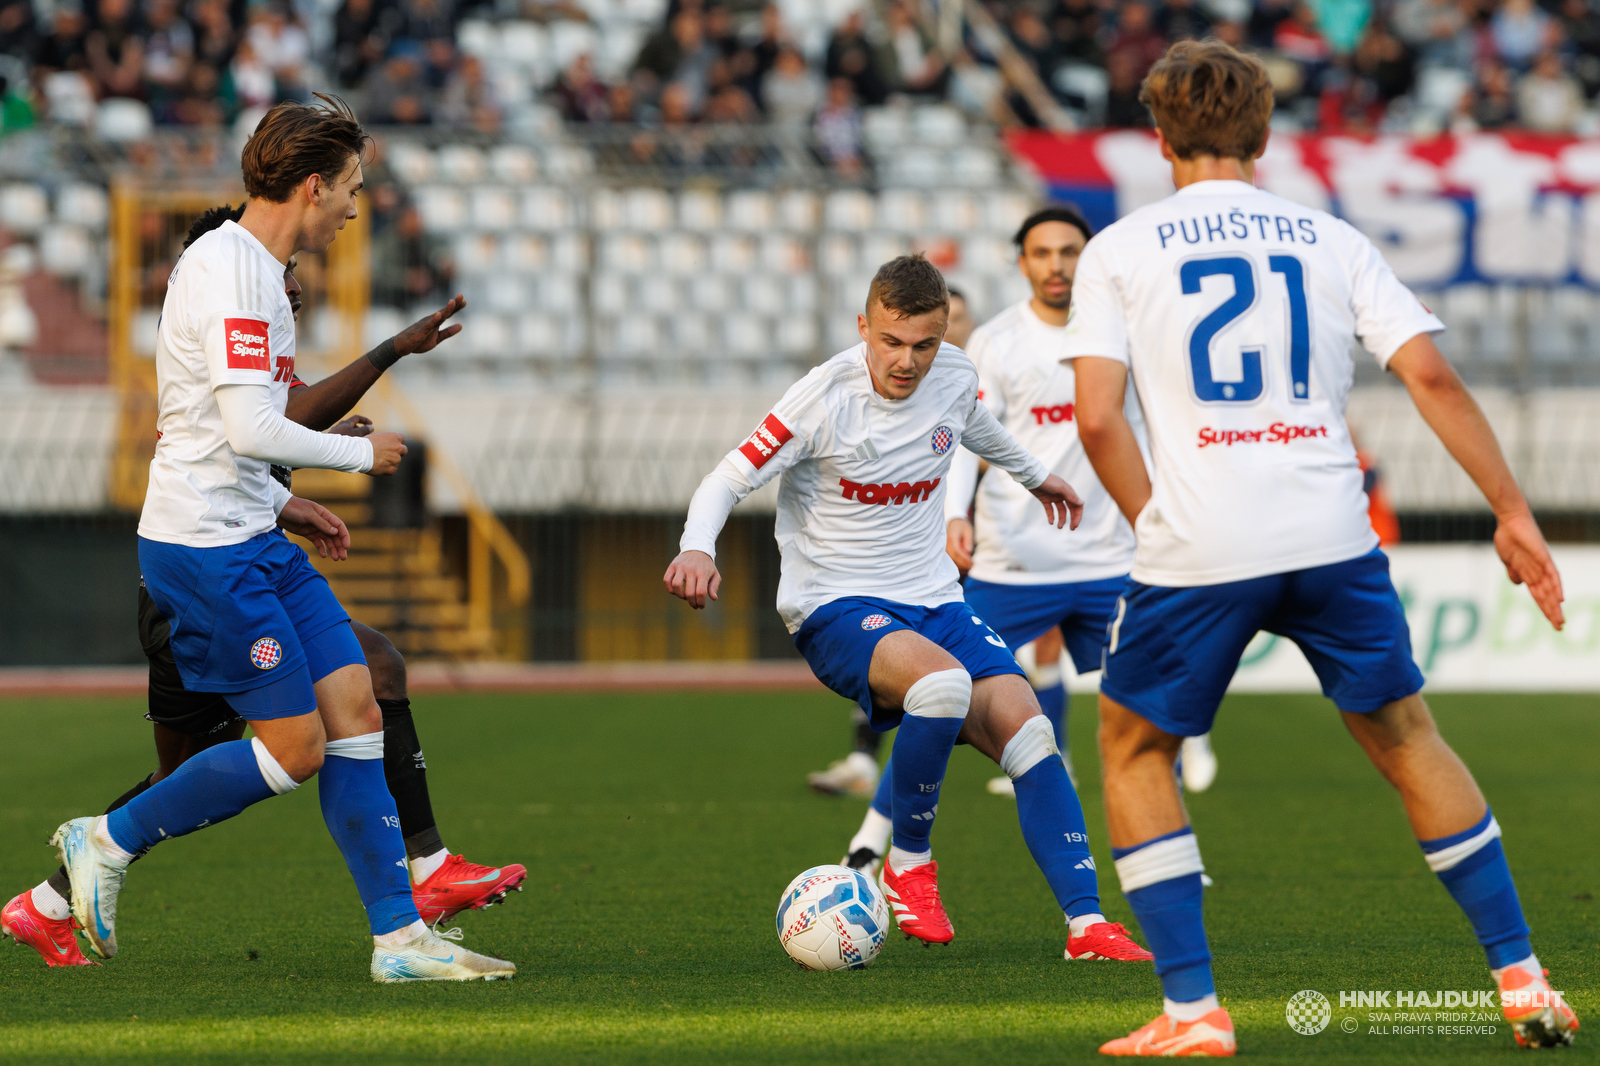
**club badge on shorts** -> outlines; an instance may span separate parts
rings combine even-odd
[[[890,624],[891,620],[888,616],[880,613],[874,613],[867,616],[862,619],[861,624],[862,629],[868,631],[875,630]]]
[[[954,440],[954,436],[951,430],[945,426],[939,426],[933,433],[931,439],[932,450],[938,455],[945,455],[952,447]]]
[[[269,670],[275,667],[281,662],[283,655],[281,645],[273,637],[262,637],[252,644],[250,658],[253,665],[262,670]]]

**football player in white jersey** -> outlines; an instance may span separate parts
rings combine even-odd
[[[157,339],[158,441],[139,529],[140,567],[152,602],[169,623],[172,653],[186,689],[226,694],[230,706],[251,724],[256,737],[207,746],[159,782],[105,816],[72,819],[54,835],[70,880],[73,913],[96,955],[115,955],[117,902],[130,861],[159,842],[224,820],[317,774],[324,820],[347,863],[367,912],[374,943],[371,972],[374,981],[493,979],[514,976],[515,966],[446,943],[421,921],[411,892],[398,816],[384,779],[382,719],[360,644],[325,580],[276,526],[292,495],[270,476],[271,464],[388,474],[396,469],[406,449],[397,433],[376,433],[364,438],[317,433],[284,416],[295,360],[295,322],[283,281],[284,266],[297,251],[324,252],[355,212],[367,136],[343,102],[322,96],[322,105],[279,104],[263,118],[243,150],[243,178],[250,199],[243,216],[200,237],[180,258],[170,277]],[[348,531],[331,538],[323,527],[309,530],[314,540],[332,541],[336,558],[348,548]]]
[[[940,899],[929,836],[948,759],[958,737],[999,763],[1015,781],[1023,836],[1072,926],[1071,934],[1127,939],[1125,931],[1103,918],[1079,803],[1069,783],[1049,726],[1005,643],[963,602],[956,569],[943,550],[942,490],[953,450],[962,443],[1027,486],[1058,527],[1081,520],[1082,503],[1069,485],[1021,447],[977,400],[977,372],[960,350],[942,343],[948,312],[948,293],[940,273],[920,255],[896,258],[878,270],[857,324],[863,343],[833,357],[791,387],[753,434],[706,477],[692,499],[680,551],[663,578],[668,590],[699,608],[716,595],[721,579],[714,562],[715,540],[735,503],[780,474],[776,534],[783,556],[777,608],[819,680],[859,705],[880,732],[899,726],[892,772],[894,836],[881,879],[901,932],[929,943],[948,943],[955,933]]]
[[[1367,515],[1362,476],[1344,417],[1357,340],[1408,389],[1420,413],[1485,495],[1499,521],[1494,543],[1512,581],[1526,584],[1552,625],[1563,625],[1560,575],[1485,418],[1430,337],[1443,326],[1398,279],[1369,240],[1344,221],[1254,188],[1254,162],[1265,148],[1274,96],[1261,63],[1216,41],[1176,43],[1147,76],[1140,98],[1152,110],[1178,192],[1119,220],[1093,239],[1080,260],[1065,350],[1076,361],[1079,431],[1094,469],[1137,533],[1134,567],[1109,632],[1100,693],[1100,744],[1108,820],[1120,883],[1152,946],[1164,991],[1164,1011],[1145,1026],[1100,1048],[1112,1055],[1232,1055],[1233,1023],[1216,998],[1201,911],[1201,856],[1171,772],[1181,738],[1207,732],[1246,644],[1261,629],[1289,638],[1302,649],[1352,735],[1400,796],[1427,862],[1468,917],[1500,989],[1505,1015],[1521,1045],[1568,1044],[1579,1023],[1543,978],[1490,809],[1469,771],[1440,736],[1420,694],[1424,679],[1412,660],[1405,614]],[[1153,482],[1122,408],[1130,374],[1145,412],[1154,469]]]

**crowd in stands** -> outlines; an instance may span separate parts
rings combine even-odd
[[[1002,124],[1041,124],[1041,91],[1086,126],[1128,127],[1149,124],[1136,95],[1145,72],[1172,41],[1213,35],[1262,56],[1277,88],[1282,122],[1304,130],[1432,132],[1520,128],[1552,132],[1600,132],[1600,0],[980,0],[1034,78],[1018,79],[967,22],[956,48],[940,48],[935,0],[866,0],[821,39],[796,37],[776,3],[762,8],[748,0],[662,0],[659,19],[630,62],[601,73],[595,56],[579,53],[536,90],[572,123],[660,126],[766,123],[814,135],[822,153],[844,169],[856,164],[861,142],[862,111],[898,97],[948,101]],[[306,99],[313,87],[334,87],[352,97],[373,125],[435,124],[497,130],[519,104],[483,57],[464,47],[457,31],[464,19],[503,19],[506,2],[479,9],[449,0],[291,0],[0,0],[0,77],[4,82],[4,129],[45,121],[67,121],[88,102],[127,97],[144,103],[155,125],[222,126],[285,99]],[[584,20],[590,15],[578,0],[523,0],[515,16],[525,20]]]

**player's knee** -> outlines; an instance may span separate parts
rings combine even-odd
[[[965,669],[955,668],[927,673],[909,687],[903,701],[903,708],[906,714],[922,718],[965,719],[972,701],[972,678]]]
[[[404,658],[385,635],[363,624],[352,622],[352,628],[358,639],[367,662],[375,698],[393,700],[405,699],[407,694],[406,664]]]
[[[1059,750],[1055,741],[1053,726],[1042,714],[1036,714],[1026,720],[1004,747],[999,761],[1002,769],[1011,780],[1019,779],[1041,762],[1052,756],[1059,757]]]
[[[251,741],[261,775],[276,794],[284,794],[313,777],[320,771],[324,760],[323,735],[319,730],[315,735],[297,739],[291,744],[277,744],[277,750],[269,750],[258,736]]]

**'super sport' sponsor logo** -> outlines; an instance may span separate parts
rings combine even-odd
[[[1329,434],[1326,425],[1294,425],[1278,422],[1262,429],[1215,429],[1203,426],[1199,431],[1197,447],[1202,448],[1213,445],[1231,446],[1237,444],[1274,443],[1287,444],[1296,440],[1316,438],[1327,438]]]

